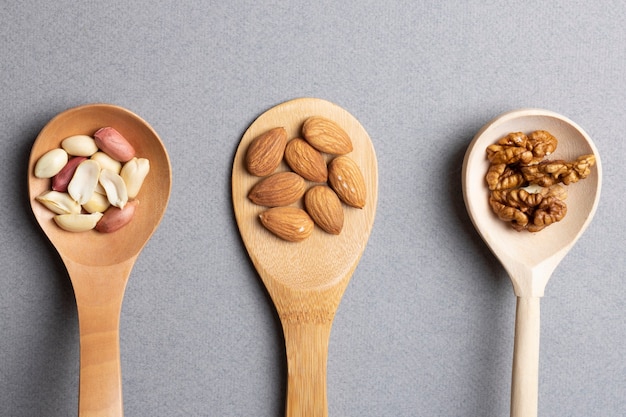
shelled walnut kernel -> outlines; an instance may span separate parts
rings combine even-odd
[[[594,154],[583,155],[571,162],[560,160],[544,160],[544,158],[554,152],[559,142],[552,134],[544,130],[537,130],[527,135],[521,132],[512,132],[486,148],[486,153],[490,164],[485,178],[489,189],[489,204],[495,214],[502,220],[509,223],[516,231],[538,232],[546,227],[563,219],[568,211],[564,201],[567,195],[566,189],[558,184],[569,185],[587,177],[591,172],[591,167],[596,163]],[[528,186],[532,186],[539,191],[529,191]]]

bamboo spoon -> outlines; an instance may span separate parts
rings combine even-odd
[[[74,289],[78,312],[80,340],[79,417],[123,417],[122,386],[119,341],[119,328],[121,307],[127,281],[133,266],[141,250],[155,231],[165,212],[171,189],[171,169],[168,155],[156,132],[141,118],[127,110],[112,105],[96,104],[73,108],[59,114],[48,123],[39,134],[32,147],[28,170],[29,199],[34,214],[41,227],[58,252],[66,267]],[[64,138],[78,134],[92,135],[99,127],[113,126],[125,136],[135,149],[138,156],[149,159],[151,168],[138,196],[139,203],[132,221],[123,228],[113,233],[105,234],[94,231],[79,233],[65,232],[54,223],[52,213],[35,200],[36,196],[50,189],[50,181],[37,178],[33,175],[35,162],[47,151],[59,147]]]
[[[540,299],[544,294],[545,287],[552,273],[590,223],[599,202],[602,179],[601,163],[597,149],[587,134],[576,124],[563,116],[549,111],[537,109],[524,109],[505,113],[485,125],[476,135],[468,147],[463,163],[463,195],[469,215],[478,232],[504,267],[510,276],[517,299],[511,394],[511,417],[537,417],[538,405],[539,341]],[[557,151],[549,158],[572,160],[581,155],[593,153],[597,161],[590,176],[568,187],[567,214],[563,220],[537,233],[517,232],[494,215],[489,207],[485,177],[489,165],[486,156],[486,148],[508,133],[520,131],[527,133],[536,130],[548,130],[559,140]]]
[[[288,369],[286,417],[327,417],[326,370],[329,338],[333,319],[345,289],[365,248],[374,221],[377,199],[377,162],[373,146],[367,133],[355,118],[339,106],[320,99],[304,98],[285,102],[265,112],[246,131],[238,147],[234,160],[232,178],[233,205],[238,227],[247,250],[278,311],[284,332]],[[365,178],[367,193],[366,206],[362,209],[344,207],[345,221],[341,235],[329,235],[317,228],[310,237],[298,244],[283,241],[266,231],[257,218],[265,208],[253,204],[246,197],[250,189],[259,179],[248,174],[244,165],[245,153],[252,139],[273,127],[284,126],[290,138],[299,137],[303,121],[310,116],[322,116],[333,120],[341,125],[353,140],[354,150],[349,155],[359,166]],[[286,170],[284,163],[278,170]]]

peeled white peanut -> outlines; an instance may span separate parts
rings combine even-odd
[[[98,147],[104,152],[113,158],[121,162],[127,162],[135,156],[135,150],[132,145],[128,142],[124,136],[115,129],[111,127],[104,127],[95,132],[94,138]]]
[[[100,151],[93,154],[90,159],[97,161],[102,169],[107,169],[115,173],[119,174],[122,166],[122,164],[105,153]]]
[[[103,212],[109,208],[110,204],[105,193],[98,193],[97,190],[93,194],[90,200],[86,203],[81,206],[86,211],[90,213]]]
[[[126,184],[128,196],[129,200],[136,197],[140,190],[145,178],[149,172],[150,168],[149,160],[144,158],[139,158],[135,157],[123,165],[120,175]]]
[[[69,158],[66,151],[60,148],[56,148],[47,152],[39,158],[35,166],[35,170],[34,175],[38,178],[50,178],[60,172],[63,167],[67,164]]]
[[[107,198],[112,205],[123,209],[128,201],[128,195],[126,185],[121,176],[107,169],[103,169],[100,174],[99,182],[103,187],[105,189]]]
[[[77,214],[81,212],[81,207],[68,193],[51,190],[52,191],[47,191],[36,197],[37,200],[47,208],[56,214],[70,214],[72,213]]]
[[[100,165],[95,160],[88,159],[79,164],[68,186],[68,194],[81,205],[87,203],[91,198],[97,185],[100,174]]]
[[[74,232],[82,232],[94,229],[99,220],[102,218],[103,214],[98,212],[99,213],[85,214],[63,214],[55,216],[54,219],[58,226],[67,231]]]
[[[92,155],[98,151],[98,148],[96,144],[94,139],[90,136],[84,135],[76,135],[68,137],[61,142],[61,146],[69,155],[78,156],[88,157]]]

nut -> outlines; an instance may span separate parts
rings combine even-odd
[[[284,157],[286,162],[292,170],[300,175],[305,179],[314,182],[322,183],[327,181],[328,173],[327,166],[325,161],[323,155],[306,141],[300,138],[295,138],[287,143],[284,153]]]
[[[342,230],[344,218],[344,214],[341,202],[336,193],[326,185],[318,185],[309,189],[304,196],[304,203],[307,212],[315,223],[322,229],[328,233],[338,235]]]
[[[103,169],[100,173],[99,181],[106,193],[107,198],[111,204],[116,207],[123,208],[128,201],[128,195],[126,185],[121,176],[107,169]]]
[[[84,135],[75,135],[69,137],[65,139],[61,142],[61,147],[70,155],[75,156],[79,156],[88,157],[92,155],[98,151],[98,148],[96,144],[94,139],[90,136]]]
[[[114,159],[121,162],[127,162],[135,156],[135,150],[133,147],[122,134],[112,127],[104,127],[94,133],[94,139],[98,148]]]
[[[95,227],[96,230],[102,233],[110,233],[119,230],[130,222],[134,216],[135,210],[139,202],[138,200],[134,200],[125,205],[124,208],[112,207],[108,208],[104,213],[102,217],[98,222]]]
[[[78,165],[87,159],[86,157],[78,156],[69,159],[69,160],[62,170],[53,177],[52,178],[52,184],[51,186],[52,190],[63,192],[67,192],[67,188],[73,176]]]
[[[40,157],[35,165],[34,174],[37,178],[50,178],[59,173],[63,167],[67,164],[69,158],[67,152],[60,148],[56,148],[49,151]]]
[[[246,167],[249,173],[256,176],[263,177],[269,175],[275,171],[282,160],[287,140],[287,133],[284,127],[277,127],[268,131],[253,139],[248,148],[245,159]]]
[[[303,196],[306,189],[306,185],[304,179],[299,175],[293,172],[279,172],[263,179],[256,184],[249,192],[248,197],[253,203],[263,206],[271,207],[286,206],[295,202]]]
[[[366,190],[364,178],[358,166],[353,160],[346,156],[340,156],[333,159],[330,163],[328,169],[328,178],[330,185],[344,203],[355,208],[364,208],[366,201]]]
[[[135,157],[124,164],[120,172],[120,174],[126,185],[128,198],[132,199],[137,196],[146,177],[149,172],[150,168],[149,160],[144,158],[137,158]]]
[[[120,173],[122,165],[120,162],[114,159],[107,154],[101,151],[98,151],[91,156],[90,159],[98,162],[102,170],[103,169],[107,169],[111,171],[116,173]]]
[[[88,159],[79,164],[67,188],[69,195],[81,205],[87,203],[90,199],[96,187],[100,173],[100,165],[95,161]]]
[[[299,208],[291,206],[285,207],[276,207],[268,209],[259,215],[260,222],[271,232],[280,238],[287,241],[294,242],[298,242],[303,240],[310,236],[314,228],[314,222],[306,212]]]
[[[54,216],[54,220],[58,226],[67,231],[72,232],[83,232],[94,229],[96,225],[103,215],[102,213],[94,213],[90,214],[63,214]]]
[[[304,123],[302,129],[303,138],[315,148],[321,152],[337,155],[345,155],[353,150],[352,141],[346,132],[335,122],[325,118],[317,116],[313,116],[308,118]]]
[[[88,202],[82,205],[82,208],[89,213],[93,213],[98,212],[104,213],[111,205],[107,198],[106,193],[99,193],[97,188]]]
[[[492,210],[500,219],[510,223],[514,230],[536,232],[563,219],[567,212],[567,207],[563,200],[568,196],[566,190],[557,184],[561,183],[569,185],[587,177],[596,161],[593,154],[580,156],[574,162],[542,160],[556,150],[559,141],[549,132],[544,130],[532,131],[528,136],[520,132],[509,133],[494,144],[487,147],[487,159],[491,162],[485,178],[490,191],[489,202]]]
[[[46,191],[35,198],[47,208],[56,214],[77,214],[81,212],[81,206],[65,192],[53,191]]]

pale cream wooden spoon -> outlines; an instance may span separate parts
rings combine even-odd
[[[232,196],[236,220],[245,246],[274,303],[281,320],[285,338],[288,370],[286,413],[287,417],[327,417],[326,367],[331,326],[342,296],[366,246],[373,224],[376,210],[378,173],[375,152],[367,132],[353,116],[339,106],[320,99],[303,98],[286,102],[269,110],[256,119],[245,133],[239,145],[234,159],[232,178]],[[304,241],[297,243],[283,241],[264,229],[258,217],[265,208],[252,203],[246,198],[249,191],[259,178],[249,175],[244,164],[246,150],[252,139],[271,128],[282,126],[287,130],[289,138],[300,137],[302,123],[310,116],[322,116],[333,120],[345,129],[353,141],[354,149],[349,155],[359,166],[365,178],[367,193],[366,203],[363,209],[345,207],[345,223],[340,235],[330,235],[316,227],[312,235]],[[284,163],[278,170],[286,170]]]
[[[505,113],[485,125],[476,135],[468,147],[463,163],[462,178],[463,195],[469,215],[476,229],[509,274],[512,282],[517,301],[511,395],[511,417],[533,417],[537,415],[538,405],[538,389],[540,320],[539,307],[547,283],[554,270],[588,226],[596,210],[599,201],[602,179],[601,161],[597,149],[587,134],[576,124],[562,115],[540,109],[523,109]],[[567,215],[563,220],[536,233],[518,232],[497,218],[489,206],[485,177],[489,164],[486,157],[486,148],[510,132],[530,133],[535,130],[548,130],[559,140],[557,151],[549,158],[572,160],[581,155],[593,153],[597,160],[590,177],[568,186]]]
[[[95,104],[72,108],[57,115],[44,127],[36,139],[32,148],[28,168],[29,198],[33,212],[42,229],[58,252],[66,267],[73,287],[77,304],[80,340],[79,417],[123,417],[122,386],[119,340],[119,327],[122,302],[129,275],[140,252],[156,229],[164,214],[171,190],[171,169],[168,155],[157,133],[140,117],[123,108],[105,104]],[[122,133],[134,147],[138,157],[148,158],[150,165],[150,171],[137,198],[140,203],[131,222],[123,228],[113,233],[105,234],[94,231],[72,233],[60,229],[53,220],[53,214],[34,198],[50,188],[50,181],[34,177],[34,166],[39,157],[49,150],[59,147],[64,138],[79,134],[92,135],[97,129],[106,126],[112,126]]]

